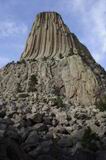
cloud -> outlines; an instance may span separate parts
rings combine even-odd
[[[27,30],[28,30],[27,26],[23,23],[18,24],[18,23],[8,20],[6,21],[1,21],[0,24],[0,38],[5,37],[16,36],[26,34]]]
[[[80,27],[80,40],[88,46],[88,47],[91,51],[94,57],[98,63],[105,64],[104,67],[106,68],[106,0],[89,0],[91,1],[83,0],[73,0],[75,1],[70,0],[66,1],[67,0],[63,0],[63,3],[67,11],[70,15],[75,15],[76,18],[79,23]],[[78,25],[77,27],[79,27]],[[104,62],[105,59],[105,63]]]
[[[83,16],[83,22],[86,28],[85,32],[86,31],[89,30],[88,39],[86,36],[85,40],[86,38],[92,48],[95,48],[91,50],[95,51],[94,52],[94,56],[98,62],[101,62],[104,58],[106,55],[106,1],[104,0],[99,0],[92,5],[94,6],[89,7],[90,9],[88,13],[86,13],[86,6],[83,14],[85,13],[85,16]]]
[[[8,63],[9,61],[10,63],[10,59],[5,57],[0,57],[0,67],[2,67]]]

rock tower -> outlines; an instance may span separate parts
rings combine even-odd
[[[65,57],[69,55],[67,54],[72,54],[72,52],[76,54],[77,52],[77,50],[76,45],[74,41],[73,36],[70,32],[68,28],[64,23],[61,17],[58,13],[52,12],[44,12],[37,15],[36,20],[33,25],[32,28],[32,30],[27,41],[25,50],[21,58],[22,59],[37,59],[45,57],[49,58],[50,57],[57,57],[61,56]]]
[[[25,49],[21,57],[20,61],[24,60],[26,63],[26,67],[24,73],[28,77],[23,83],[26,81],[24,89],[26,93],[28,85],[29,77],[33,74],[40,75],[39,80],[45,87],[45,91],[49,94],[54,88],[58,88],[59,92],[63,95],[67,97],[73,104],[78,105],[88,105],[95,104],[98,99],[105,91],[105,80],[106,82],[105,76],[106,74],[102,67],[96,63],[86,47],[82,44],[80,42],[76,36],[72,33],[64,23],[61,17],[58,13],[54,12],[43,12],[38,14],[34,23],[31,31],[27,40]],[[13,93],[13,91],[16,85],[17,79],[15,79],[17,76],[17,64],[14,72],[16,72],[16,76],[14,78],[14,83],[11,78],[13,76],[13,72],[7,83],[4,82],[6,86],[3,88],[4,92],[8,93],[8,90]],[[20,80],[23,75],[20,70]],[[7,84],[11,81],[12,85]],[[34,64],[30,61],[36,61]],[[20,84],[22,88],[23,88],[23,84]],[[0,90],[2,91],[2,85]],[[23,69],[24,65],[22,68]]]
[[[106,110],[106,71],[98,64],[95,61],[88,50],[69,29],[64,23],[60,15],[55,12],[43,12],[38,14],[34,23],[31,31],[27,40],[25,49],[21,56],[20,60],[16,63],[12,62],[8,64],[0,70],[0,159],[5,160],[44,160],[70,160],[70,158],[74,160],[90,159],[95,160],[105,160],[106,152],[106,113],[103,111]],[[103,147],[104,152],[100,151]]]

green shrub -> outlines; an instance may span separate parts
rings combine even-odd
[[[17,61],[17,64],[26,64],[26,61],[23,59],[19,61]]]
[[[99,149],[97,145],[98,140],[100,142],[99,136],[94,132],[92,131],[90,127],[88,127],[85,131],[85,132],[81,140],[81,144],[83,148],[88,149],[95,152]]]
[[[47,61],[48,58],[44,56],[42,59],[43,61]]]
[[[64,105],[62,98],[63,97],[57,96],[58,97],[54,99],[54,103],[57,107],[58,108],[64,108],[65,107],[65,103]]]
[[[38,80],[36,76],[37,75],[32,74],[29,80],[28,85],[28,91],[33,92],[37,90],[36,87],[37,83],[38,85]]]
[[[36,75],[32,74],[30,78],[31,83],[33,84],[37,84],[38,83],[38,79],[37,79]]]
[[[105,96],[100,100],[99,101],[96,105],[98,109],[102,112],[106,111],[106,96]]]
[[[56,102],[57,100],[57,106],[59,107],[63,107],[64,106],[62,98],[59,96],[58,95]]]

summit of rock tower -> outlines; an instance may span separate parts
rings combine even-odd
[[[32,29],[27,40],[25,49],[21,57],[21,59],[36,59],[46,57],[52,57],[67,56],[68,54],[72,54],[72,52],[78,53],[77,52],[77,47],[76,45],[72,34],[68,28],[64,23],[61,17],[58,13],[54,12],[43,12],[39,14],[38,14],[34,23],[33,24]]]

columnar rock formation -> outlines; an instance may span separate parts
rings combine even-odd
[[[54,58],[56,63],[54,66],[52,65],[53,61],[52,59],[49,66],[48,63],[42,62],[42,63],[39,68],[40,75],[44,80],[45,78],[44,83],[51,83],[50,76],[52,80],[56,86],[64,89],[64,95],[71,99],[74,104],[82,104],[87,105],[94,104],[104,91],[105,85],[105,78],[104,80],[105,71],[98,65],[96,63],[90,54],[88,50],[84,45],[80,43],[76,36],[72,33],[70,31],[66,25],[64,23],[61,17],[58,13],[52,12],[44,12],[37,15],[36,20],[33,25],[31,32],[29,35],[26,45],[25,50],[21,56],[21,60],[40,60],[40,64],[42,59],[48,59],[49,62],[49,60]],[[48,78],[47,76],[47,72],[49,73]]]
[[[46,57],[65,56],[69,56],[67,55],[73,53],[71,52],[77,53],[77,50],[73,37],[68,28],[64,23],[61,17],[58,13],[52,12],[44,12],[46,13],[41,13],[37,15],[36,22],[34,22],[32,29],[32,30],[27,41],[26,47],[24,52],[22,56],[22,59],[34,59]]]
[[[34,23],[30,34],[27,41],[25,49],[20,60],[16,63],[12,62],[8,64],[0,70],[0,160],[41,160],[45,159],[46,160],[88,160],[105,160],[106,152],[101,152],[101,148],[106,149],[106,112],[102,112],[106,109],[106,71],[99,65],[95,61],[88,50],[68,28],[64,23],[60,15],[54,12],[44,12],[37,15],[36,21]],[[100,150],[100,152],[96,151]]]

